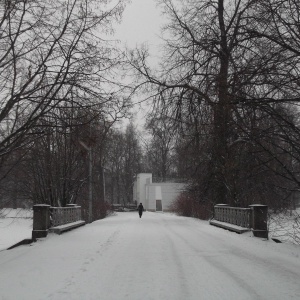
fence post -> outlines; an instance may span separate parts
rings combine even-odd
[[[43,204],[33,205],[33,224],[32,239],[35,240],[38,238],[42,238],[47,236],[49,227],[50,227],[50,205]]]
[[[267,217],[268,211],[268,206],[266,205],[254,204],[256,205],[250,205],[251,211],[251,219],[250,221],[253,233],[255,237],[267,238],[268,239]]]

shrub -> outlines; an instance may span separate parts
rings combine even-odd
[[[175,200],[170,207],[172,211],[181,216],[192,217],[193,217],[206,220],[209,219],[210,215],[211,215],[210,206],[208,203],[202,202],[198,199],[192,193],[186,192],[182,192]]]
[[[93,209],[93,220],[103,219],[104,218],[111,214],[113,211],[111,205],[107,202],[99,201],[96,205],[94,202]]]

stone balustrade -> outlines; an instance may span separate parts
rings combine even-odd
[[[74,222],[81,220],[81,207],[79,206],[74,206],[70,207],[51,207],[50,210],[50,216],[51,227],[54,227]]]
[[[222,227],[229,230],[235,231],[239,233],[252,230],[254,236],[259,237],[268,238],[267,218],[268,206],[258,204],[254,205],[250,205],[249,208],[244,208],[230,207],[225,204],[219,204],[214,206],[214,217],[210,220],[210,224],[216,226]]]
[[[224,222],[243,227],[248,228],[250,228],[250,219],[251,209],[249,208],[241,208],[225,206],[216,205],[214,208],[214,219],[218,221]]]
[[[81,213],[81,207],[74,204],[67,205],[67,207],[52,207],[48,205],[43,204],[33,205],[33,224],[32,239],[35,240],[38,238],[42,238],[48,235],[49,230],[59,233],[77,227],[84,225],[85,221],[82,220]]]

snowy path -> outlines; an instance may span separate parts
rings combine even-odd
[[[0,300],[42,299],[59,300],[85,299],[144,300],[152,299],[171,300],[199,299],[206,300],[262,299],[266,300],[300,299],[300,246],[280,244],[251,237],[250,234],[238,235],[209,225],[203,221],[166,214],[147,213],[139,220],[137,213],[122,213],[91,224],[59,236],[52,234],[46,239],[31,246],[22,246],[13,250],[0,252]]]

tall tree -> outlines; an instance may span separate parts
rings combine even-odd
[[[173,158],[174,154],[175,132],[171,122],[167,118],[162,115],[152,115],[149,119],[146,125],[146,128],[149,132],[151,136],[146,151],[146,159],[148,167],[154,177],[159,178],[159,180],[165,181],[168,178],[176,176],[175,168]]]
[[[109,99],[104,89],[112,91],[109,85],[112,81],[108,77],[108,73],[117,62],[117,54],[109,41],[105,41],[103,35],[112,30],[112,23],[120,18],[126,0],[110,1],[101,1],[73,0],[69,1],[59,0],[55,1],[27,0],[18,1],[5,0],[0,3],[0,42],[2,46],[0,52],[0,83],[1,87],[0,106],[0,157],[4,156],[16,148],[20,147],[33,136],[27,134],[36,124],[39,118],[48,114],[62,103],[69,99],[74,88],[81,92],[85,102],[77,103],[78,106],[87,105],[95,105],[95,98],[102,103],[106,103]]]
[[[284,190],[289,186],[283,180],[298,180],[285,168],[285,158],[279,154],[283,151],[288,152],[287,144],[278,138],[283,136],[287,137],[287,132],[283,132],[283,123],[289,124],[287,116],[292,112],[287,105],[290,101],[290,87],[295,101],[299,92],[290,81],[289,73],[297,74],[297,60],[290,63],[288,54],[283,51],[279,43],[275,44],[265,37],[260,38],[255,34],[251,21],[255,19],[258,28],[261,18],[255,17],[260,3],[254,0],[226,1],[183,1],[161,0],[160,2],[170,22],[164,28],[168,32],[161,72],[154,72],[146,65],[147,52],[141,49],[131,54],[131,64],[141,78],[144,86],[155,91],[154,97],[162,103],[169,118],[183,124],[191,124],[186,127],[191,134],[192,127],[200,123],[192,121],[194,115],[200,120],[202,129],[197,128],[195,137],[201,138],[203,142],[195,144],[204,146],[207,152],[202,155],[206,158],[207,175],[205,180],[210,201],[235,204],[239,204],[242,188],[239,171],[248,169],[243,163],[255,155],[255,162],[252,166],[253,175],[258,166],[264,170],[272,170],[274,174],[281,170],[281,184],[276,183]],[[268,143],[262,140],[267,129],[271,135]],[[201,132],[206,134],[205,141],[197,134]],[[290,130],[296,127],[293,120],[289,126]],[[274,177],[268,184],[274,184]],[[282,149],[274,147],[277,143]],[[257,201],[255,197],[248,201]],[[263,153],[263,159],[259,153]]]
[[[106,161],[105,165],[108,173],[107,174],[108,179],[110,179],[107,191],[109,197],[112,203],[125,204],[133,202],[133,184],[134,176],[142,171],[142,150],[138,138],[138,133],[133,124],[131,123],[127,125],[125,132],[118,130],[113,131],[107,144],[106,153]]]

